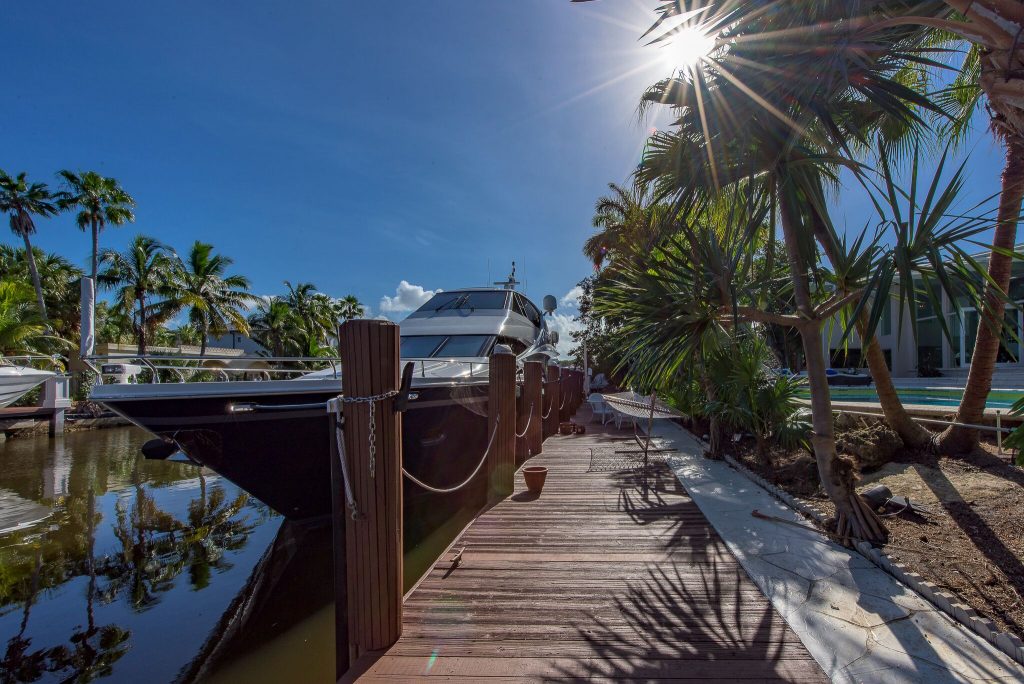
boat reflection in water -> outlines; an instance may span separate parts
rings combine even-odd
[[[279,679],[282,672],[302,672],[303,681],[333,680],[333,617],[329,527],[282,525],[282,518],[230,482],[188,464],[143,460],[138,450],[148,436],[140,430],[128,428],[67,435],[61,439],[8,440],[0,453],[0,682],[86,681],[110,675],[112,681],[194,681],[249,669],[246,662],[258,652],[265,680]]]

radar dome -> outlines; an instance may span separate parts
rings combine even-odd
[[[555,296],[550,294],[543,297],[543,308],[546,313],[550,314],[554,312],[557,307],[557,300]]]

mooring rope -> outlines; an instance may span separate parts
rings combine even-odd
[[[435,487],[423,482],[411,474],[403,467],[402,472],[404,476],[414,483],[431,492],[442,494],[452,493],[461,489],[470,483],[479,472],[486,460],[494,443],[500,421],[500,413],[495,416],[495,425],[491,435],[490,439],[481,459],[471,474],[461,483],[452,487],[445,488]]]
[[[553,402],[551,402],[547,411],[547,412],[542,415],[542,420],[546,421],[549,417],[553,408]]]
[[[562,396],[561,402],[559,408],[560,412],[565,406],[568,398],[568,393],[563,393]]]
[[[520,439],[526,436],[527,432],[532,421],[533,411],[535,403],[531,402],[529,412],[529,416],[525,426],[524,427],[522,433],[516,433],[516,438]]]
[[[347,459],[344,446],[342,404],[338,397],[327,401],[327,411],[335,415],[335,434],[336,446],[340,462],[346,506],[350,509],[352,519],[356,520],[361,517],[351,487],[351,478],[348,471]]]

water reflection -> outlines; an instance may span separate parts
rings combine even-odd
[[[185,464],[146,461],[137,455],[146,434],[129,428],[71,435],[56,440],[34,439],[7,442],[0,453],[0,631],[5,643],[0,675],[4,682],[87,681],[114,673],[118,680],[170,681],[187,673],[228,610],[253,582],[254,571],[281,525],[279,517],[230,483]]]

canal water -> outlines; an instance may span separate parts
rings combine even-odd
[[[7,440],[0,449],[0,682],[122,681],[127,682],[229,682],[334,682],[333,568],[329,525],[294,525],[223,478],[190,464],[145,460],[138,449],[150,436],[134,427],[66,434],[65,437]],[[463,513],[406,546],[406,587],[414,582],[472,516]]]

